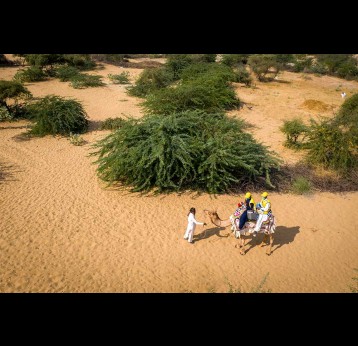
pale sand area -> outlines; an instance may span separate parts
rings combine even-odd
[[[220,229],[213,226],[203,212],[204,208],[217,208],[219,215],[225,219],[233,211],[241,195],[198,195],[193,193],[147,196],[105,188],[96,176],[95,158],[87,156],[92,150],[91,145],[110,132],[94,130],[83,135],[88,144],[79,147],[71,144],[68,139],[49,136],[22,141],[15,137],[25,131],[26,121],[0,123],[0,212],[0,292],[209,292],[228,292],[228,282],[235,288],[250,292],[268,274],[264,288],[277,292],[348,292],[358,264],[358,222],[357,217],[358,193],[317,193],[307,196],[271,193],[270,197],[278,224],[272,256],[265,256],[265,248],[247,246],[248,252],[244,257],[239,254],[238,243],[229,229]],[[284,137],[278,128],[284,119],[319,114],[300,106],[307,99],[319,100],[330,106],[332,110],[321,114],[329,116],[342,104],[339,87],[349,95],[358,91],[358,83],[327,77],[310,76],[311,80],[304,80],[301,75],[285,72],[278,78],[291,83],[275,82],[268,84],[256,83],[257,90],[236,86],[239,97],[254,107],[231,112],[251,122],[256,127],[250,130],[256,138],[278,152],[288,162],[296,162],[300,155],[281,146]],[[123,86],[109,84],[103,87],[78,90],[56,80],[26,84],[35,97],[50,94],[74,97],[82,102],[91,121],[101,121],[109,117],[128,115],[135,117],[143,116],[139,104],[142,100],[127,95]],[[195,244],[188,244],[183,238],[187,222],[187,212],[191,206],[197,207],[197,219],[208,223],[207,227],[197,226]],[[105,65],[105,69],[93,72],[104,75],[128,70],[134,79],[141,71]],[[0,79],[11,79],[17,68],[0,68]],[[254,193],[255,201],[259,201],[259,193]]]

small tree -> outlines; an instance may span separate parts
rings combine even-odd
[[[40,67],[36,66],[32,66],[23,70],[19,70],[13,77],[15,81],[24,82],[32,82],[41,81],[45,79],[46,79],[46,75]]]
[[[296,118],[292,120],[286,120],[283,125],[280,129],[286,136],[286,141],[285,145],[288,147],[297,147],[302,145],[304,139],[307,132],[308,128],[303,122],[302,119]],[[301,139],[298,143],[298,139],[301,135]]]
[[[248,60],[248,63],[257,77],[260,81],[265,81],[267,80],[266,76],[270,73],[273,74],[273,77],[276,77],[280,71],[281,67],[281,64],[277,62],[275,55],[251,55]]]
[[[20,83],[15,81],[10,81],[0,80],[0,105],[5,107],[9,113],[10,114],[12,114],[12,110],[11,108],[7,103],[8,100],[13,99],[16,104],[19,99],[21,99],[28,98],[32,96],[29,90]]]

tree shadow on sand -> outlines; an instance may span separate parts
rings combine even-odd
[[[200,240],[206,239],[211,237],[215,235],[220,238],[224,238],[229,237],[230,234],[222,235],[219,232],[227,229],[224,227],[211,227],[213,228],[206,229],[200,233],[194,235],[193,240],[196,242]]]
[[[20,171],[13,165],[5,164],[0,162],[0,184],[4,182],[5,181],[13,181],[18,180],[14,178],[14,173],[16,173]]]

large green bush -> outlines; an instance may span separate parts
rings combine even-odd
[[[330,119],[326,119],[319,121],[311,120],[311,125],[308,132],[308,143],[304,146],[308,148],[307,160],[314,164],[321,164],[327,168],[333,169],[341,173],[348,173],[350,169],[357,167],[358,161],[357,132],[355,131],[346,131],[341,129],[335,122]]]
[[[222,63],[228,66],[234,67],[242,64],[247,64],[250,54],[224,54],[222,57]]]
[[[22,82],[32,82],[41,81],[46,79],[46,75],[40,67],[36,66],[32,66],[23,70],[19,70],[13,77],[15,81]]]
[[[58,67],[55,72],[56,73],[55,76],[60,79],[61,83],[62,82],[70,81],[73,78],[79,75],[80,72],[79,71],[76,67],[65,65]]]
[[[340,108],[340,109],[335,119],[336,123],[345,127],[347,127],[352,130],[357,130],[358,128],[358,93],[357,93],[346,99]]]
[[[43,136],[48,134],[57,135],[55,134],[65,135],[69,135],[72,133],[81,133],[85,132],[88,126],[88,122],[86,113],[81,104],[77,101],[73,99],[66,99],[62,97],[49,95],[29,106],[29,110],[35,123],[30,132],[32,134],[38,136]]]
[[[23,56],[25,60],[29,65],[38,67],[43,68],[46,66],[52,66],[56,64],[64,63],[65,61],[64,56],[61,54],[23,54],[25,55],[16,54],[19,56]]]
[[[279,167],[280,160],[264,146],[256,142],[251,135],[244,132],[244,123],[240,120],[228,117],[221,113],[207,113],[200,111],[188,111],[169,115],[165,117],[158,115],[148,115],[141,119],[128,119],[121,128],[98,142],[94,146],[96,150],[92,155],[97,155],[98,173],[101,178],[109,183],[120,182],[124,185],[131,186],[133,191],[147,191],[153,189],[159,191],[189,189],[207,191],[211,193],[225,192],[241,184],[264,178],[268,186],[272,186],[270,182],[270,174]]]
[[[64,56],[65,61],[68,65],[76,68],[80,70],[91,70],[95,68],[96,67],[96,63],[92,60],[90,55],[88,54],[68,54]]]
[[[159,68],[154,68],[146,69],[141,73],[134,86],[128,87],[127,89],[129,95],[140,97],[144,97],[150,93],[156,90],[164,88],[172,83],[173,80],[172,75],[167,69],[161,67]]]
[[[151,114],[169,114],[171,113],[197,109],[209,112],[214,112],[233,109],[239,107],[240,101],[236,96],[235,92],[231,86],[221,79],[213,78],[211,79],[199,78],[183,83],[182,83],[175,87],[162,89],[148,95],[146,100],[142,104],[145,110]]]
[[[180,79],[182,70],[186,67],[193,63],[193,57],[189,55],[185,54],[169,54],[167,57],[167,61],[165,65],[165,67],[170,74],[172,80],[176,80]]]

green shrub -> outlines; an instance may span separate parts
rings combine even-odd
[[[357,167],[358,160],[357,139],[357,131],[344,131],[332,120],[326,120],[316,121],[311,119],[311,125],[308,132],[308,143],[304,146],[308,148],[308,153],[307,157],[308,161],[314,164],[322,164],[324,167],[334,169],[341,173],[346,173],[351,169]]]
[[[302,176],[298,176],[300,177],[295,178],[292,184],[292,191],[294,194],[298,194],[300,195],[308,193],[311,191],[311,184],[309,180]]]
[[[2,106],[0,106],[0,121],[9,121],[13,119],[13,118],[9,111],[6,107]]]
[[[167,58],[167,63],[166,61],[165,67],[169,73],[172,80],[176,80],[180,79],[181,73],[182,70],[193,62],[193,57],[189,55],[185,54],[169,54]]]
[[[239,66],[237,65],[247,64],[250,54],[224,54],[222,57],[222,61],[221,59],[222,64],[232,67]]]
[[[164,88],[169,85],[173,81],[172,74],[168,72],[165,68],[149,68],[151,69],[146,69],[141,73],[134,86],[128,87],[128,94],[134,96],[140,97],[144,97],[150,93],[156,90]]]
[[[100,127],[101,130],[116,130],[122,127],[123,125],[126,120],[121,118],[117,118],[109,118],[102,122],[101,126]]]
[[[203,83],[206,80],[215,80],[219,81],[219,80],[225,84],[230,81],[236,81],[236,76],[233,70],[229,67],[221,64],[215,63],[193,63],[184,68],[181,73],[181,81],[186,82],[196,80],[200,78]]]
[[[252,70],[260,81],[267,81],[267,75],[269,74],[273,74],[272,78],[273,78],[279,74],[281,68],[281,64],[276,61],[276,59],[275,55],[271,55],[267,54],[265,55],[251,55],[248,60],[248,64],[251,66]]]
[[[65,135],[69,135],[72,133],[81,133],[87,130],[88,124],[87,116],[81,104],[77,101],[73,99],[67,99],[57,96],[47,96],[29,106],[30,111],[34,120],[36,123],[31,129],[30,133],[37,136],[43,136],[48,134],[57,135],[55,134]]]
[[[36,66],[42,68],[46,66],[52,66],[56,64],[60,64],[65,62],[64,56],[61,54],[26,54],[22,55],[17,55],[19,56],[23,56],[25,60],[28,64],[32,66]]]
[[[130,83],[129,78],[129,72],[125,71],[117,75],[108,74],[108,78],[110,79],[113,84],[128,84]]]
[[[238,83],[243,83],[247,86],[250,86],[252,82],[252,77],[251,79],[249,71],[247,71],[244,65],[238,65],[238,67],[234,70],[235,74],[235,79],[234,81]]]
[[[290,147],[300,147],[302,144],[306,134],[308,130],[308,127],[304,124],[302,120],[298,118],[296,118],[292,120],[285,120],[283,126],[279,129],[286,135],[286,139],[285,146]],[[298,139],[299,137],[301,137],[299,142]]]
[[[245,125],[241,120],[228,117],[221,113],[210,114],[199,111],[187,111],[169,115],[165,117],[158,115],[148,115],[140,119],[130,119],[124,122],[122,127],[94,145],[95,151],[91,155],[98,155],[97,162],[98,166],[97,171],[99,176],[110,184],[120,182],[124,185],[131,186],[133,191],[146,191],[154,189],[158,192],[169,190],[180,190],[185,189],[204,190],[210,193],[216,193],[228,191],[232,187],[250,181],[255,181],[261,177],[266,178],[266,182],[270,186],[270,173],[278,168],[280,160],[264,146],[256,142],[251,135],[243,132]]]
[[[79,70],[75,67],[66,65],[62,66],[61,66],[56,69],[56,77],[58,77],[62,83],[63,82],[69,81],[73,78],[79,74]]]
[[[92,60],[89,54],[68,54],[64,56],[64,58],[68,65],[76,68],[80,70],[91,70],[95,68],[96,67],[96,63]]]
[[[0,80],[0,107],[6,107],[7,113],[3,111],[3,117],[5,117],[5,114],[10,114],[11,118],[16,117],[16,109],[19,100],[23,99],[27,99],[32,96],[29,90],[20,83],[15,81],[10,81]],[[16,103],[11,106],[7,104],[7,101],[11,99]]]
[[[159,90],[148,95],[146,100],[141,104],[147,112],[151,114],[169,114],[171,113],[197,109],[209,112],[214,112],[233,109],[239,107],[240,103],[240,100],[236,98],[235,91],[222,80],[214,77],[212,79],[200,78],[180,84],[174,88],[168,88]]]
[[[312,65],[308,71],[309,72],[321,75],[324,75],[328,73],[328,71],[327,67],[323,64],[319,63],[314,63],[316,64],[312,64]]]
[[[358,126],[358,93],[357,93],[346,99],[340,108],[340,109],[335,119],[335,121],[339,126],[341,125],[348,128],[352,130],[357,130]]]
[[[73,88],[78,89],[80,89],[90,87],[97,87],[105,85],[102,81],[102,76],[98,75],[91,75],[80,73],[78,74],[73,76],[70,80],[70,84]]]
[[[348,62],[344,63],[337,69],[336,74],[339,76],[337,77],[348,79],[357,79],[358,75],[358,68],[355,62],[351,61],[353,62]]]
[[[42,70],[42,69],[36,66],[34,66],[18,71],[13,77],[15,81],[22,82],[32,82],[41,81],[45,79],[46,79],[46,75]]]
[[[208,63],[213,63],[217,60],[216,59],[217,54],[194,54],[190,55],[190,57],[192,60],[192,62],[201,63],[199,62]]]

